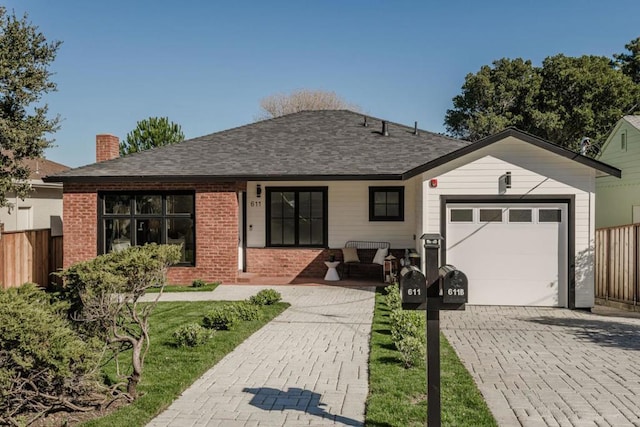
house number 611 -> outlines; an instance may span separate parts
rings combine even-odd
[[[251,207],[261,207],[262,205],[262,201],[251,201],[250,204]]]

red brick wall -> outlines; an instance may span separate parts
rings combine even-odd
[[[153,183],[75,184],[64,184],[64,266],[68,267],[75,262],[90,259],[97,255],[97,221],[98,191],[110,191],[159,190],[163,191],[182,190],[195,190],[196,220],[196,267],[171,267],[168,276],[171,284],[189,284],[197,278],[207,281],[236,282],[238,266],[238,214],[237,191],[245,190],[245,183],[212,183],[208,184],[192,183],[161,184]]]

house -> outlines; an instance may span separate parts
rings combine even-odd
[[[63,188],[61,183],[55,182],[44,182],[43,177],[71,169],[68,167],[46,159],[26,159],[22,161],[30,169],[29,183],[33,189],[30,195],[23,200],[17,197],[15,193],[10,193],[6,195],[12,207],[4,207],[0,209],[0,221],[4,226],[4,231],[14,231],[40,229],[51,229],[52,236],[62,235],[62,210]]]
[[[623,173],[621,179],[616,179],[610,176],[599,177],[596,182],[596,228],[602,228],[636,223],[640,223],[640,115],[628,115],[619,120],[603,145],[597,159],[619,168]]]
[[[594,225],[595,176],[620,174],[619,170],[514,129],[472,143],[381,120],[345,110],[332,111],[306,111],[242,126],[117,159],[119,139],[110,135],[97,135],[97,163],[48,177],[49,182],[64,182],[64,266],[143,241],[182,244],[182,263],[170,269],[169,280],[175,283],[187,283],[196,278],[234,283],[242,271],[267,276],[323,276],[329,254],[338,253],[348,240],[387,241],[396,249],[408,248],[423,253],[422,233],[442,233],[441,263],[452,263],[467,274],[470,282],[470,303],[583,307],[593,306],[593,275],[590,268]]]

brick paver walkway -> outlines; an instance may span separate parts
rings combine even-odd
[[[284,286],[276,288],[291,307],[236,348],[182,394],[172,405],[148,425],[153,427],[166,426],[308,426],[334,425],[363,426],[365,403],[368,391],[368,369],[369,341],[374,303],[374,288],[345,288],[333,286]],[[255,294],[264,287],[244,286],[221,286],[211,293],[198,293],[198,296],[182,294],[166,294],[164,300],[204,299],[241,300]]]
[[[465,312],[441,312],[442,330],[473,376],[496,419],[503,426],[640,426],[640,319],[605,317],[585,312],[560,309],[468,306]]]

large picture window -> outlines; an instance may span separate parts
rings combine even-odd
[[[129,193],[116,193],[107,192],[99,194],[99,238],[100,254],[124,249],[130,246],[143,245],[147,243],[168,244],[180,245],[182,253],[181,265],[195,265],[195,206],[193,193],[155,193],[151,192]]]
[[[266,191],[266,200],[267,246],[295,247],[299,246],[310,247],[326,247],[328,239],[327,226],[327,187],[269,187]]]
[[[369,187],[369,221],[404,221],[404,187],[400,186],[395,187]]]

